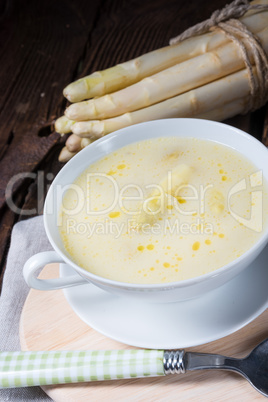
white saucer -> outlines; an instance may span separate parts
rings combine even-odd
[[[64,290],[65,297],[76,314],[88,325],[106,336],[123,343],[138,347],[156,349],[175,349],[199,345],[219,339],[236,331],[249,323],[262,313],[268,306],[268,245],[255,262],[241,274],[228,283],[203,297],[183,302],[163,304],[142,304],[131,300],[120,298],[106,292],[91,284],[82,285]],[[74,274],[73,268],[61,263],[60,275],[64,277]]]

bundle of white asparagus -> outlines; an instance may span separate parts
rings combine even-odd
[[[73,133],[69,137],[59,157],[60,161],[65,162],[86,146],[96,139],[121,128],[134,124],[146,121],[165,118],[188,117],[203,118],[220,121],[238,114],[242,113],[246,110],[251,92],[248,72],[238,46],[219,30],[213,30],[212,32],[187,39],[183,42],[148,53],[136,59],[115,66],[106,70],[94,73],[68,85],[64,90],[64,95],[72,104],[65,110],[65,116],[60,117],[55,124],[56,131],[62,134]],[[259,38],[265,52],[268,53],[268,11],[252,10],[239,19],[254,34]],[[252,63],[254,63],[251,47],[244,42]],[[256,0],[251,3],[268,5],[268,0]],[[256,75],[256,70],[253,66],[253,74]]]

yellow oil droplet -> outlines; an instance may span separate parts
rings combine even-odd
[[[144,246],[141,245],[136,248],[140,251],[143,251],[144,250]]]
[[[125,164],[121,164],[116,167],[119,169],[123,169],[127,166]]]
[[[174,151],[176,152],[173,152],[169,154],[167,154],[164,158],[164,160],[175,159],[177,159],[179,156],[179,151]]]
[[[180,270],[176,269],[175,268],[175,272],[178,272]]]
[[[156,263],[159,263],[159,260],[156,260]]]
[[[227,179],[227,177],[226,176],[222,176],[222,181],[226,181]]]
[[[152,267],[151,266],[150,271],[154,271],[154,269],[156,268]]]
[[[170,266],[171,265],[167,262],[163,263],[163,265],[165,268],[169,268]]]
[[[173,205],[167,205],[167,209],[171,209],[169,210],[173,209]]]
[[[112,175],[116,174],[116,171],[111,169],[107,174],[108,175]]]
[[[186,202],[186,200],[184,198],[180,197],[176,197],[178,202],[181,204],[187,203]]]
[[[198,241],[194,243],[192,247],[193,250],[196,251],[200,248],[200,241],[199,243]]]
[[[120,212],[118,211],[113,212],[109,213],[109,217],[112,218],[116,218],[120,216]]]
[[[226,236],[222,233],[220,234],[219,235],[220,238],[224,238]]]
[[[147,244],[147,249],[149,250],[153,250],[154,249],[154,245],[153,244],[149,244],[148,246]]]
[[[205,240],[205,244],[208,245],[212,244],[211,243],[211,241],[212,240],[209,239]]]
[[[191,215],[193,216],[197,216],[197,212],[196,212]]]
[[[218,166],[221,167],[223,165],[220,163],[218,163]]]
[[[179,261],[182,261],[182,258],[181,257],[177,257],[178,262]]]
[[[222,170],[221,168],[219,171],[220,174],[223,174],[224,172],[223,168]]]
[[[141,270],[139,270],[138,273],[141,273]]]
[[[172,248],[170,246],[166,246],[168,247],[166,248],[170,250]]]

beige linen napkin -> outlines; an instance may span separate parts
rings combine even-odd
[[[12,233],[10,249],[8,254],[6,271],[4,275],[2,291],[0,298],[0,351],[11,351],[20,350],[19,333],[19,322],[21,313],[24,303],[29,291],[29,289],[24,280],[22,273],[23,266],[27,259],[36,253],[53,249],[49,243],[45,233],[42,216],[38,216],[18,223],[14,227]],[[32,387],[28,388],[6,389],[0,391],[0,402],[11,401],[25,402],[36,401],[51,401],[51,399],[44,393],[40,387]]]

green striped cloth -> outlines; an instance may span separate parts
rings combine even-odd
[[[161,376],[165,375],[163,365],[163,351],[151,350],[108,350],[104,351],[59,351],[17,352],[0,352],[0,388],[7,388],[31,386],[82,382],[117,379],[153,376]]]

